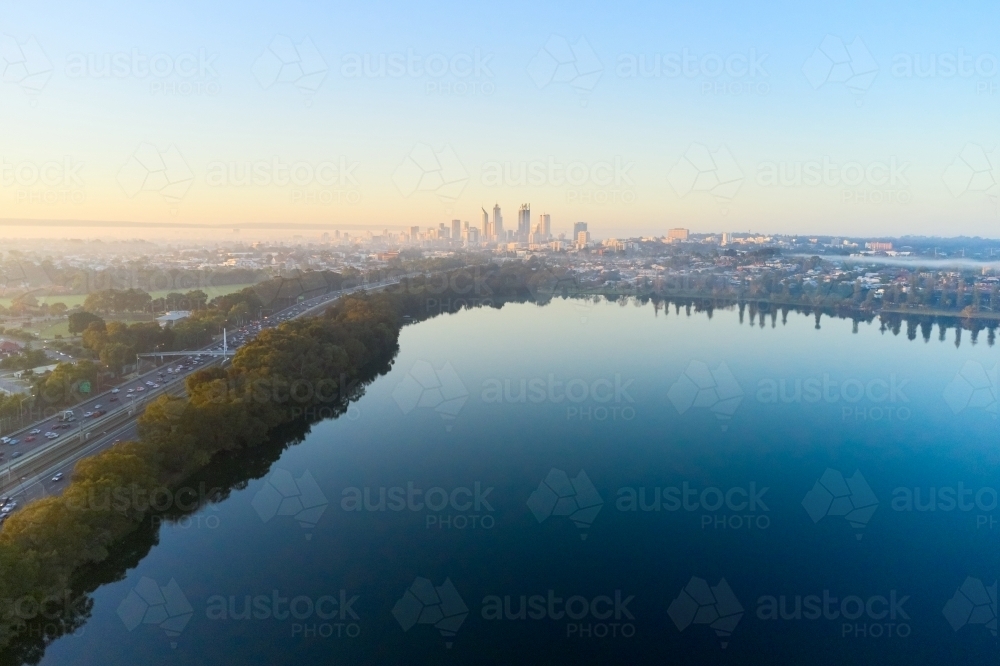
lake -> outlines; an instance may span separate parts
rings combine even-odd
[[[340,417],[316,422],[301,440],[250,463],[220,465],[190,485],[227,483],[233,487],[189,517],[150,527],[96,572],[89,618],[75,633],[53,640],[40,661],[47,665],[354,663],[873,663],[996,663],[1000,458],[997,415],[997,350],[965,333],[957,346],[953,328],[941,342],[935,326],[930,341],[848,321],[791,313],[761,320],[733,309],[686,313],[684,308],[557,299],[544,307],[522,303],[445,315],[404,329],[392,368]]]

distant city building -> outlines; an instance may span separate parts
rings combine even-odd
[[[573,228],[573,238],[574,240],[578,239],[580,232],[585,232],[589,229],[586,222],[575,222]]]
[[[720,244],[724,246],[728,245],[732,242],[731,240],[731,236],[729,232],[723,232],[721,235],[721,242]]]
[[[462,231],[462,224],[461,220],[456,219],[452,220],[451,227],[451,239],[460,239]]]
[[[680,241],[688,240],[689,236],[689,230],[685,228],[675,228],[673,229],[669,229],[667,235],[668,239]]]
[[[419,240],[419,226],[410,226],[410,236],[411,240]],[[339,237],[339,232],[338,235]]]
[[[489,220],[489,216],[485,208],[482,208],[481,227],[480,229],[481,233],[481,237],[485,240],[490,238],[491,234],[490,224]]]
[[[576,235],[576,241],[577,247],[582,249],[588,245],[590,241],[590,233],[585,230],[579,230]],[[576,223],[581,224],[587,225],[584,223]]]
[[[497,202],[493,209],[493,226],[491,235],[495,237],[498,242],[504,242],[506,235],[504,231],[501,210]]]
[[[866,242],[865,245],[866,249],[877,252],[882,251],[891,251],[893,248],[893,244],[890,242]]]
[[[531,229],[531,225],[530,220],[531,216],[530,209],[530,204],[522,204],[518,212],[517,240],[527,242]]]
[[[541,214],[539,217],[538,231],[544,238],[551,238],[551,216],[548,214]]]

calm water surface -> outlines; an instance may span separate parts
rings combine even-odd
[[[48,646],[43,664],[510,663],[997,663],[996,580],[1000,571],[996,379],[997,349],[963,340],[911,339],[863,323],[854,334],[851,322],[789,313],[787,324],[740,322],[736,310],[687,315],[644,306],[557,301],[543,308],[527,303],[444,316],[404,329],[396,362],[343,417],[319,423],[243,486],[186,521],[160,526],[158,543],[117,581],[97,588],[90,619],[80,631]]]

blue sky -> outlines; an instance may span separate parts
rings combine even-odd
[[[521,202],[552,215],[554,232],[567,231],[576,220],[588,221],[598,237],[658,234],[672,226],[717,230],[875,235],[927,234],[999,236],[996,181],[1000,181],[1000,71],[996,3],[830,3],[819,7],[797,3],[502,3],[158,3],[1,3],[5,74],[0,99],[10,129],[1,140],[3,217],[234,225],[260,223],[408,226],[475,218],[480,207],[499,202],[512,221]],[[410,57],[410,70],[391,76],[388,63]],[[626,64],[635,61],[653,74],[630,76]],[[101,64],[117,57],[118,74],[102,74]],[[236,185],[247,168],[262,177]],[[370,69],[355,76],[351,66],[368,61]],[[282,185],[285,167],[300,174]],[[683,65],[680,74],[666,66],[675,59]],[[155,58],[160,76],[145,69]]]

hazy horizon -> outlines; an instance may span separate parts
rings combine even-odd
[[[0,147],[0,196],[8,220],[80,220],[162,224],[235,228],[257,224],[321,224],[336,227],[428,226],[456,219],[478,223],[481,208],[500,202],[506,220],[515,221],[519,204],[530,203],[533,218],[548,212],[556,234],[583,220],[602,237],[656,235],[676,226],[705,231],[864,235],[995,235],[1000,161],[995,117],[1000,103],[1000,58],[988,27],[1000,8],[982,3],[943,8],[892,3],[806,8],[787,2],[770,11],[727,3],[686,7],[512,4],[500,9],[443,3],[428,7],[287,5],[131,7],[108,2],[76,7],[43,3],[8,7],[2,31],[6,72],[0,93],[13,133]],[[42,225],[0,225],[2,236],[35,236]],[[111,228],[94,226],[99,235],[120,235]]]

